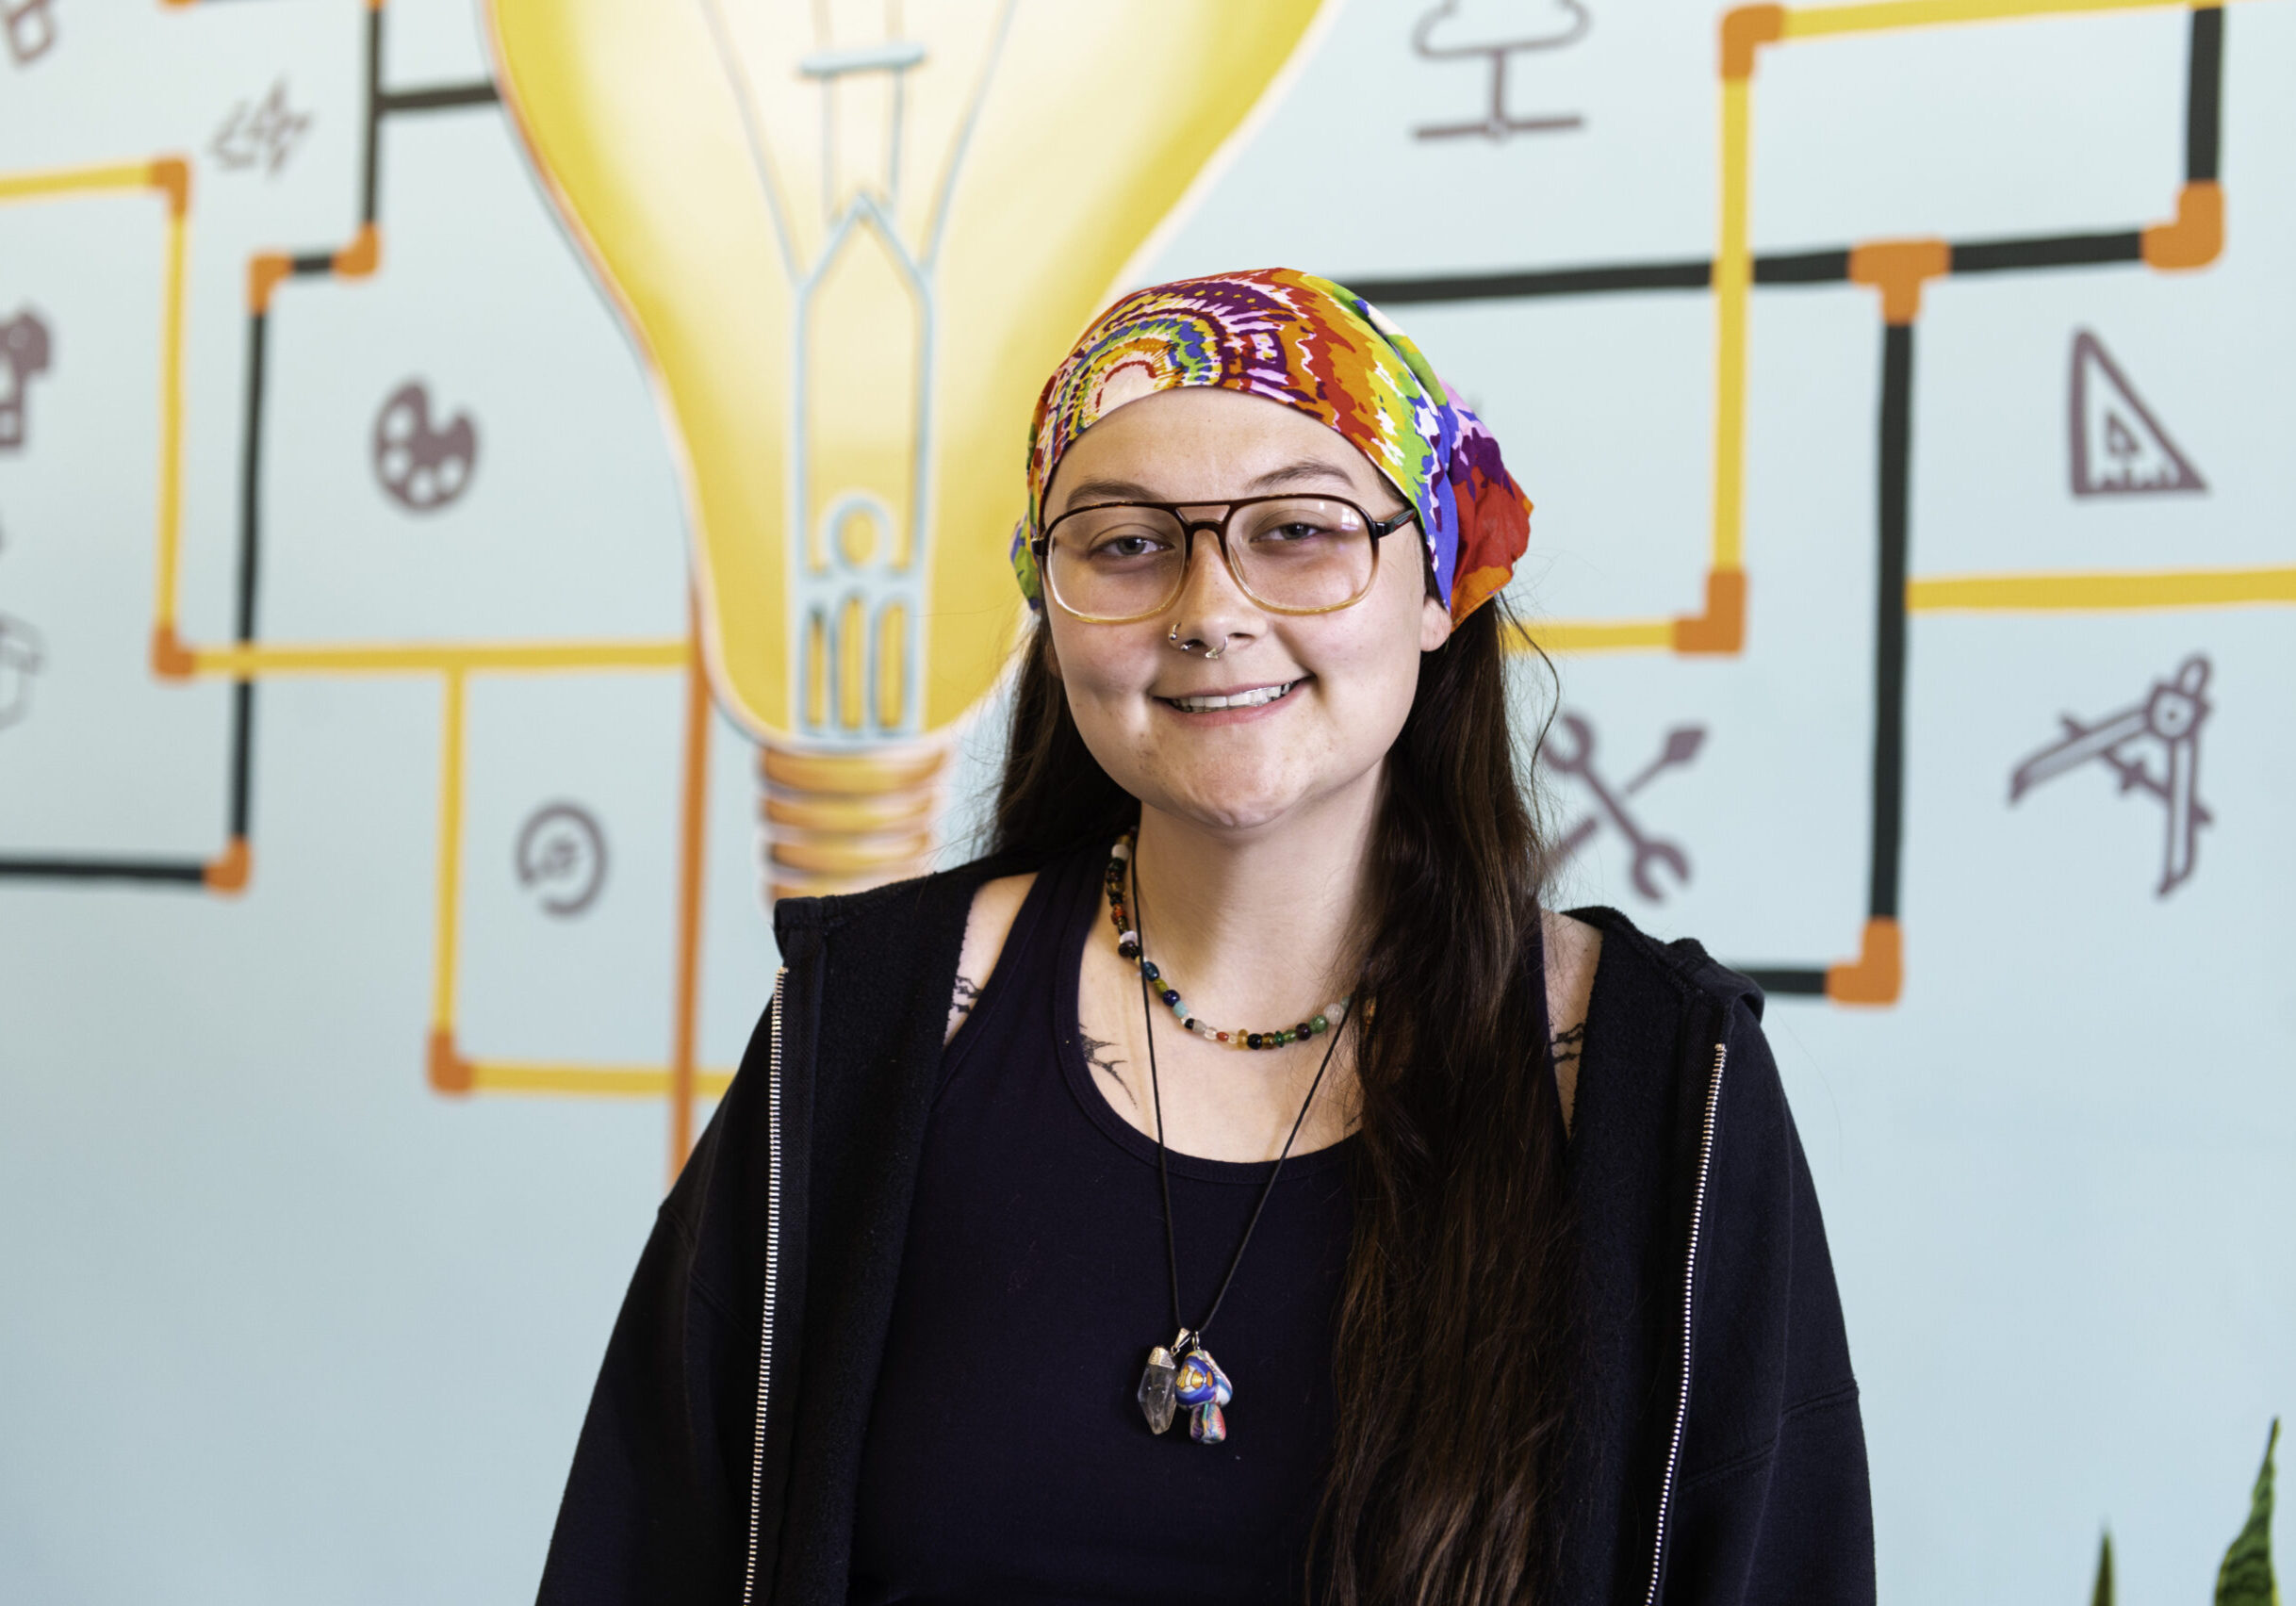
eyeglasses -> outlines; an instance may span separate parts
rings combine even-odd
[[[1351,500],[1333,497],[1271,496],[1231,500],[1218,519],[1185,517],[1182,508],[1223,505],[1217,502],[1114,502],[1071,510],[1052,521],[1033,544],[1038,565],[1054,599],[1068,613],[1090,622],[1126,623],[1158,615],[1179,598],[1197,533],[1210,531],[1238,588],[1258,606],[1280,615],[1313,615],[1348,607],[1367,594],[1375,577],[1380,540],[1417,518],[1413,509],[1378,521]]]

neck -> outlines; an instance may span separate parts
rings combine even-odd
[[[1238,831],[1215,828],[1173,813],[1143,807],[1134,867],[1146,955],[1186,993],[1196,1015],[1227,1029],[1257,1029],[1299,1019],[1353,991],[1351,941],[1358,926],[1379,792],[1375,774],[1370,783],[1296,811],[1268,826]]]

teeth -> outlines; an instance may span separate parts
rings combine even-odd
[[[1176,697],[1169,700],[1185,712],[1207,712],[1235,707],[1243,708],[1261,706],[1277,699],[1288,693],[1298,682],[1294,681],[1230,696],[1217,696],[1194,697]]]

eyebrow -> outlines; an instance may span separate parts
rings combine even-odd
[[[1353,483],[1345,471],[1335,465],[1304,458],[1271,469],[1248,482],[1243,488],[1245,495],[1312,481],[1331,482],[1352,490]],[[1089,500],[1103,499],[1148,501],[1160,500],[1148,486],[1127,480],[1097,478],[1081,481],[1065,487],[1067,507],[1082,506]]]

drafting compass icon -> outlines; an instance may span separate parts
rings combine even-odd
[[[2009,798],[2012,805],[2034,786],[2090,762],[2101,762],[2118,774],[2121,793],[2140,789],[2160,800],[2167,815],[2162,877],[2156,894],[2164,896],[2193,874],[2197,828],[2213,820],[2197,795],[2198,736],[2212,708],[2205,695],[2211,668],[2205,655],[2188,657],[2172,679],[2157,681],[2145,697],[2090,725],[2065,714],[2063,736],[2026,758],[2011,774]],[[2157,775],[2147,761],[2149,751],[2162,754],[2163,767]]]

